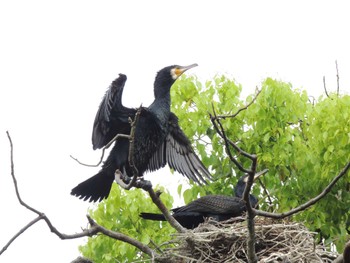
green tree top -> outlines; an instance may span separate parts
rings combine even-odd
[[[293,88],[291,84],[268,78],[261,85],[262,90],[256,101],[245,110],[240,112],[235,118],[223,118],[222,123],[228,138],[235,142],[246,152],[258,154],[258,170],[270,169],[262,180],[268,192],[268,197],[259,183],[252,190],[260,201],[260,210],[283,212],[299,205],[320,193],[324,188],[350,159],[350,96],[345,95],[341,96],[320,97],[318,101],[310,101],[306,92]],[[184,77],[177,81],[171,90],[172,110],[179,118],[181,127],[191,140],[196,151],[217,180],[206,187],[194,185],[182,193],[182,186],[177,189],[182,194],[186,203],[209,193],[233,195],[233,188],[241,174],[228,157],[222,140],[213,129],[208,113],[213,113],[213,106],[217,115],[225,116],[233,114],[253,100],[253,95],[241,99],[242,86],[224,76],[217,76],[203,84],[194,77]],[[140,211],[157,212],[156,208],[141,190],[122,191],[119,187],[113,186],[110,197],[89,213],[99,222],[106,227],[129,235],[152,247],[170,240],[173,231],[167,223],[149,222],[138,217]],[[343,249],[349,227],[349,210],[350,204],[349,175],[338,182],[329,195],[307,210],[295,215],[293,219],[305,223],[310,229],[319,233],[319,237],[336,244],[339,251]],[[83,255],[98,262],[131,262],[148,258],[131,246],[102,236],[90,238],[86,245],[79,247]],[[172,198],[166,191],[161,197],[168,207],[172,209]],[[246,167],[250,165],[249,160],[237,155],[238,160]]]

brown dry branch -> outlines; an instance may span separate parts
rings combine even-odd
[[[340,89],[339,80],[339,73],[337,60],[335,61],[336,71],[337,85],[337,96],[339,96],[339,87]]]
[[[213,105],[213,115],[209,113],[211,121],[214,127],[214,128],[219,135],[219,136],[223,138],[225,145],[225,150],[228,155],[230,159],[239,169],[245,173],[248,173],[249,170],[245,169],[236,159],[232,154],[230,150],[230,144],[239,152],[237,153],[241,153],[239,147],[235,148],[236,145],[226,137],[225,131],[222,126],[220,121],[218,120],[215,110]],[[220,129],[219,127],[220,125]]]
[[[323,76],[323,84],[325,93],[328,98],[329,96],[326,86],[325,76]]]
[[[89,167],[95,167],[99,166],[102,162],[104,157],[105,152],[112,144],[120,139],[129,139],[129,141],[130,141],[132,137],[131,133],[130,135],[122,134],[118,134],[108,142],[102,149],[102,151],[100,159],[98,163],[96,164],[87,164],[80,161],[75,157],[71,155],[70,156],[71,158],[81,165]],[[133,122],[129,117],[129,122],[131,125],[131,132],[132,134],[136,131],[132,131],[135,130],[136,124],[138,120],[141,110],[142,104],[141,104],[135,115],[135,119]],[[129,146],[132,147],[134,146]],[[130,160],[130,155],[129,158]]]
[[[75,157],[71,155],[70,156],[71,158],[81,165],[89,167],[97,167],[102,163],[104,156],[106,150],[116,141],[122,138],[127,139],[129,139],[129,135],[121,134],[117,134],[107,145],[102,148],[102,153],[99,162],[96,164],[87,164],[80,161]]]
[[[8,131],[7,133],[8,139],[9,139],[11,152],[10,156],[11,166],[11,175],[13,179],[16,195],[18,200],[20,204],[37,215],[35,219],[30,222],[11,238],[0,251],[0,255],[6,251],[7,249],[13,242],[17,238],[33,225],[41,220],[44,220],[48,226],[51,232],[58,236],[61,239],[72,239],[84,237],[90,237],[95,235],[101,233],[114,239],[122,241],[130,244],[136,247],[141,251],[149,255],[152,259],[158,255],[150,248],[139,241],[121,233],[116,232],[109,230],[98,224],[94,221],[91,217],[87,216],[90,226],[90,228],[86,229],[79,233],[71,234],[65,234],[56,229],[47,216],[43,213],[37,210],[26,203],[22,199],[20,195],[18,186],[17,181],[15,175],[15,171],[13,153],[13,145],[11,137]]]

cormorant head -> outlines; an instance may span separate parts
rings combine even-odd
[[[243,175],[238,181],[234,190],[235,192],[235,196],[241,198],[243,197],[244,190],[246,186],[246,184],[248,180],[248,174]],[[249,198],[252,207],[256,207],[256,206],[258,202],[257,198],[255,196],[250,194]],[[255,174],[253,181],[254,179],[254,181],[262,175],[266,173],[267,170],[265,170],[261,172]]]
[[[179,77],[186,71],[196,66],[198,66],[198,64],[194,64],[187,66],[183,66],[175,65],[169,66],[162,69],[157,73],[154,84],[154,94],[155,98],[161,97],[168,93],[169,93],[170,89],[172,85],[176,80]]]

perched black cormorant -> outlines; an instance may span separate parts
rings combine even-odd
[[[170,111],[170,89],[175,80],[187,70],[198,65],[194,64],[186,67],[176,65],[165,67],[157,73],[154,84],[154,94],[155,98],[152,104],[148,107],[142,107],[135,131],[133,160],[135,165],[138,170],[138,176],[142,176],[145,171],[153,171],[161,168],[168,164],[170,167],[196,182],[206,182],[204,178],[211,179],[210,174],[193,150],[189,140],[178,125],[178,119],[176,115]],[[93,128],[92,139],[93,149],[98,149],[103,147],[107,144],[118,134],[125,134],[129,135],[131,130],[129,118],[134,119],[137,109],[124,107],[121,101],[124,87],[127,77],[120,73],[118,78],[112,82],[103,99],[96,115]],[[85,200],[94,201],[100,201],[108,196],[115,176],[115,172],[118,168],[125,176],[131,177],[133,174],[128,162],[129,146],[129,140],[125,139],[119,139],[115,144],[103,166],[99,173],[76,186],[72,189],[71,194]]]
[[[248,175],[245,175],[240,178],[234,190],[235,196],[213,195],[207,195],[195,200],[184,206],[176,208],[171,210],[174,218],[184,227],[188,229],[195,229],[199,224],[204,222],[206,218],[210,217],[217,221],[224,221],[234,217],[241,216],[246,210],[246,205],[242,198],[248,177]],[[143,219],[161,221],[165,221],[163,214],[147,213],[141,213],[140,215]],[[255,196],[250,194],[249,198],[252,207],[257,208],[258,201]],[[254,180],[258,178],[263,173],[255,174]]]

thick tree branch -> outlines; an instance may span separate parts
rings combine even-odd
[[[254,209],[256,215],[273,218],[276,219],[282,219],[286,217],[290,216],[304,210],[308,208],[312,205],[316,203],[330,192],[332,188],[337,182],[340,178],[341,178],[347,173],[350,168],[350,160],[336,177],[332,180],[326,188],[317,196],[311,199],[305,203],[287,212],[283,213],[271,213]]]
[[[151,188],[147,190],[154,204],[158,205],[157,206],[163,214],[165,218],[173,228],[177,230],[179,233],[183,233],[187,231],[186,229],[182,227],[170,213],[169,211],[160,199],[159,195],[157,195],[154,191],[152,187]]]

